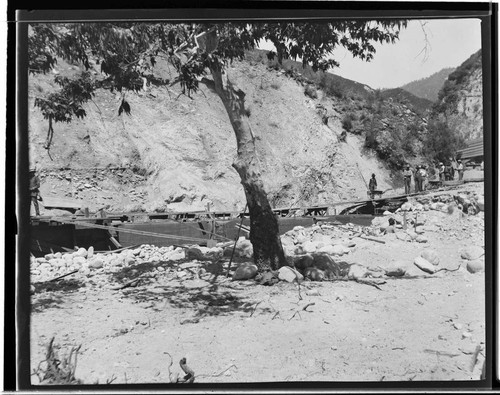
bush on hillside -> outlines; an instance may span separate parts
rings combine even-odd
[[[315,99],[318,97],[317,90],[315,86],[311,84],[309,84],[305,86],[304,90],[304,94],[309,97],[313,99]]]
[[[463,138],[454,130],[450,127],[444,119],[432,118],[429,123],[427,136],[424,142],[424,148],[426,155],[430,159],[436,159],[442,161],[447,161],[449,157],[454,157],[458,149],[463,148],[464,144]]]

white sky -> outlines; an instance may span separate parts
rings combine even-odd
[[[426,56],[422,50],[425,45],[425,36],[419,20],[409,20],[408,27],[400,32],[400,39],[394,44],[375,44],[376,52],[372,61],[368,62],[353,58],[348,51],[339,47],[334,56],[341,66],[330,71],[330,72],[355,81],[366,84],[374,89],[399,87],[412,81],[427,77],[444,68],[458,66],[475,52],[481,48],[481,24],[479,19],[438,19],[436,20],[422,20],[430,45]]]

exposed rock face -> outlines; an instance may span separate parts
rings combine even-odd
[[[468,59],[453,72],[448,77],[448,78],[439,94],[438,106],[440,112],[444,113],[449,126],[453,129],[458,131],[465,140],[471,140],[483,137],[483,117],[482,94],[482,66],[481,51],[479,50]]]
[[[127,100],[131,107],[131,114],[119,116],[117,109],[122,96],[99,89],[92,101],[85,105],[86,117],[67,124],[54,123],[54,137],[49,156],[43,147],[48,125],[34,105],[35,97],[45,97],[56,89],[52,74],[30,76],[28,90],[30,162],[38,168],[43,176],[41,190],[43,196],[71,197],[93,210],[109,205],[112,211],[176,211],[205,209],[209,203],[211,210],[242,210],[245,205],[245,196],[237,173],[232,166],[236,151],[236,140],[226,112],[218,96],[202,84],[192,99],[180,94],[180,87],[163,88],[151,86],[147,91],[127,92]],[[322,204],[333,201],[366,198],[366,187],[362,178],[376,171],[380,189],[394,188],[393,181],[383,163],[376,158],[362,154],[364,137],[352,134],[348,136],[346,144],[339,141],[344,113],[360,105],[347,98],[341,100],[319,91],[316,99],[306,96],[302,85],[279,70],[268,68],[265,60],[248,59],[241,62],[235,62],[228,68],[228,74],[246,94],[245,100],[261,166],[264,185],[272,205],[277,207],[293,204]],[[80,67],[60,61],[57,65],[57,75],[71,77],[83,71]],[[167,68],[158,63],[160,78],[172,78]],[[100,66],[92,63],[91,73],[100,78]]]

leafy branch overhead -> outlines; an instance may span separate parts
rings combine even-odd
[[[406,21],[398,20],[350,21],[335,21],[328,23],[297,23],[291,22],[267,23],[181,24],[120,22],[100,23],[35,24],[29,26],[28,49],[29,73],[47,73],[56,65],[58,58],[83,65],[87,70],[74,78],[54,77],[61,90],[44,97],[36,97],[35,104],[49,122],[49,131],[52,127],[52,122],[71,122],[73,117],[82,118],[87,115],[83,107],[98,88],[121,92],[129,90],[136,91],[141,90],[145,82],[158,86],[180,84],[183,94],[190,96],[198,90],[199,82],[208,70],[224,70],[231,61],[244,59],[245,51],[256,48],[264,39],[274,44],[277,52],[268,54],[271,58],[276,55],[279,61],[289,58],[302,60],[303,65],[311,65],[314,70],[326,70],[339,65],[331,56],[335,48],[341,46],[347,48],[353,55],[369,61],[375,52],[372,42],[393,42],[398,38],[399,30],[406,26]],[[165,59],[178,72],[172,82],[154,76],[154,70],[159,58]],[[130,105],[123,97],[118,112],[130,114]],[[94,74],[88,73],[94,67]]]

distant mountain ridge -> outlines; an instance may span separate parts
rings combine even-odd
[[[457,68],[445,68],[427,77],[413,81],[400,87],[402,89],[420,98],[426,99],[435,103],[438,99],[438,92],[442,89],[445,82],[448,77]]]
[[[402,103],[409,103],[417,111],[422,114],[431,109],[433,102],[425,98],[419,97],[401,88],[396,88],[392,89],[383,90],[381,94],[384,99],[392,98],[392,99]]]

